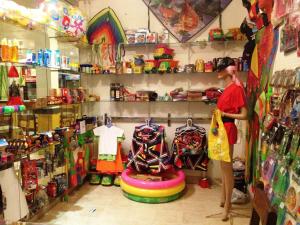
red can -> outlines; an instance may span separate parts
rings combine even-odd
[[[49,182],[47,188],[47,193],[49,197],[55,198],[57,195],[57,183],[55,182]]]

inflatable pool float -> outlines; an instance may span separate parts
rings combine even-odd
[[[138,176],[140,175],[132,170],[128,169],[122,172],[120,185],[122,189],[125,196],[130,199],[134,201],[146,203],[161,203],[173,201],[179,198],[182,194],[185,188],[185,174],[181,171],[175,171],[163,174],[158,177],[162,180],[153,179],[153,176],[148,176],[146,175],[142,178]]]

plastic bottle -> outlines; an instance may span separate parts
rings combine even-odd
[[[58,67],[62,66],[61,65],[61,54],[60,50],[56,50],[55,53],[55,65]]]
[[[8,42],[8,54],[7,58],[8,56],[8,61],[10,62],[14,61],[12,60],[13,52],[13,45],[11,40],[8,40],[7,44]]]
[[[38,52],[37,64],[40,66],[43,66],[44,65],[43,61],[44,63],[43,57],[44,59],[44,53],[42,49],[41,48]]]
[[[51,62],[51,51],[52,50],[46,49],[44,53],[44,66],[49,67]]]
[[[19,41],[15,39],[14,38],[12,45],[12,61],[14,62],[18,62],[19,48]]]
[[[8,61],[8,42],[6,38],[3,38],[1,41],[1,60],[5,62]]]

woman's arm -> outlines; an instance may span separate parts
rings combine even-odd
[[[230,113],[222,112],[222,117],[226,117],[234,119],[242,120],[246,120],[247,118],[247,111],[246,107],[242,107],[241,110],[242,111],[238,114],[234,114]]]

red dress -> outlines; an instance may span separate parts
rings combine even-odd
[[[223,93],[218,100],[217,104],[217,108],[223,112],[228,113],[236,114],[240,113],[241,108],[246,106],[245,95],[242,87],[237,85],[233,83],[225,89]],[[229,144],[231,145],[235,144],[237,140],[237,128],[234,122],[224,122],[225,130],[226,128]]]

